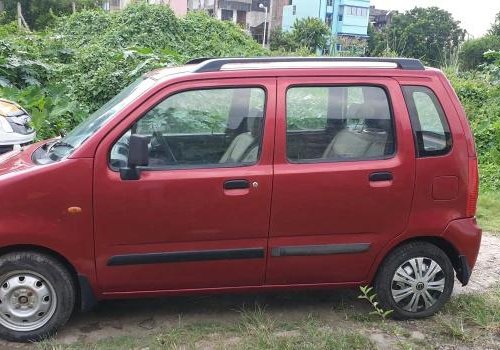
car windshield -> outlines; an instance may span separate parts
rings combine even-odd
[[[103,126],[112,119],[115,114],[147,90],[154,85],[154,80],[146,77],[141,77],[124,89],[117,95],[88,117],[85,121],[80,124],[63,138],[51,144],[48,148],[47,154],[50,159],[55,160],[59,160],[68,156],[84,142],[95,133]]]

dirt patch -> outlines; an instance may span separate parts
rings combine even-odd
[[[480,252],[469,283],[466,287],[462,287],[459,281],[457,281],[454,289],[454,294],[480,292],[484,291],[496,284],[500,282],[500,236],[486,233],[484,233],[482,239]]]
[[[99,304],[93,312],[75,314],[68,324],[55,336],[55,342],[61,344],[72,344],[78,342],[91,343],[112,337],[129,336],[140,337],[156,335],[164,330],[183,324],[206,324],[215,322],[223,326],[230,327],[241,321],[241,310],[250,309],[258,305],[265,305],[266,314],[276,320],[291,322],[302,319],[310,315],[317,315],[334,328],[341,329],[363,325],[355,322],[358,316],[362,323],[364,318],[371,310],[367,304],[357,299],[358,290],[339,290],[334,292],[330,291],[311,291],[292,293],[191,296],[154,299],[106,301]],[[480,253],[468,287],[462,287],[457,280],[453,294],[482,292],[500,281],[500,236],[485,234],[482,241]],[[393,338],[382,330],[365,328],[366,334],[379,348],[397,348]],[[32,348],[32,345],[26,345],[0,342],[0,349]],[[416,341],[425,339],[418,327],[409,327],[414,331],[407,337]],[[352,314],[359,315],[352,320]],[[410,321],[406,325],[410,325],[414,323]]]

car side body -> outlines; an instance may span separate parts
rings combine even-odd
[[[248,68],[255,61],[240,59],[227,59],[219,66],[232,65],[230,69],[210,69],[211,60],[179,68],[159,70],[148,75],[155,83],[125,106],[69,155],[60,161],[38,164],[33,157],[47,142],[40,142],[0,156],[0,255],[21,251],[29,251],[51,256],[67,269],[77,289],[78,305],[85,310],[102,299],[159,296],[189,293],[237,292],[313,288],[352,287],[372,284],[388,256],[398,248],[414,242],[424,242],[435,246],[446,255],[463,285],[467,284],[479,251],[481,232],[474,217],[477,197],[477,158],[472,134],[464,110],[444,74],[436,69],[405,69],[397,64],[394,68],[362,66],[372,60],[344,60],[346,66],[336,67],[309,65],[314,59],[296,62],[275,58],[262,61],[263,66]],[[221,143],[220,150],[256,160],[235,164],[222,162],[232,156],[227,153],[218,164],[187,166],[177,164],[140,167],[139,179],[129,180],[110,161],[112,149],[143,116],[167,99],[185,92],[216,89],[251,89],[253,101],[262,97],[263,118],[259,136],[253,136],[248,116],[244,140],[234,141],[234,136],[198,135],[192,139],[181,133],[167,137],[172,158],[191,157],[205,149],[209,158],[212,145]],[[324,134],[325,130],[295,130],[287,120],[287,112],[306,104],[310,96],[324,96],[330,107],[325,113],[357,114],[361,107],[353,102],[348,106],[335,107],[335,98],[352,92],[354,96],[338,99],[338,103],[363,98],[388,116],[390,136],[373,133],[365,125],[362,132],[349,132],[358,128],[355,121],[335,140]],[[441,153],[420,149],[414,122],[417,107],[410,102],[411,96],[428,94],[445,118],[446,149]],[[381,156],[364,159],[345,159],[337,153],[368,141],[378,155],[376,140],[383,143]],[[255,144],[260,138],[258,150],[237,152],[237,143]],[[288,105],[291,94],[304,97],[296,107]],[[325,158],[325,144],[337,152],[336,158]],[[229,109],[235,116],[237,105],[233,100]],[[218,147],[212,159],[219,159],[221,152]],[[385,140],[389,137],[395,141],[389,147]],[[226,150],[231,142],[233,151]]]

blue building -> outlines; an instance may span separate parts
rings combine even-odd
[[[347,45],[358,42],[367,38],[367,31],[369,20],[370,4],[370,0],[290,0],[288,5],[283,7],[283,14],[282,27],[285,32],[291,30],[296,20],[309,17],[318,18],[324,21],[331,30],[332,39],[330,52],[344,51]]]

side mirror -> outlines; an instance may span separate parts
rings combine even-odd
[[[140,177],[140,171],[137,167],[143,166],[147,166],[149,163],[149,146],[150,138],[149,136],[132,134],[130,137],[129,142],[128,167],[120,169],[120,175],[122,180],[138,180]]]

